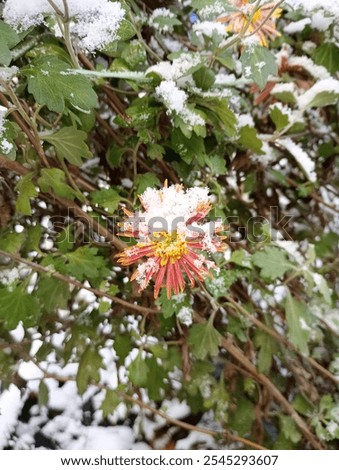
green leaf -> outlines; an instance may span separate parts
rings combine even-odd
[[[121,202],[121,197],[117,191],[112,188],[107,189],[103,189],[92,192],[90,195],[92,202],[98,205],[106,210],[111,213],[113,213],[117,210],[120,200]]]
[[[258,329],[255,336],[255,343],[259,350],[257,363],[259,372],[264,373],[268,373],[271,367],[273,354],[277,352],[277,344],[275,340],[268,334],[265,331]]]
[[[114,340],[114,349],[115,351],[119,357],[120,361],[123,361],[127,356],[130,352],[132,348],[132,344],[130,336],[124,336],[120,334],[121,335],[116,335],[115,339]]]
[[[0,64],[7,66],[9,65],[12,59],[12,56],[10,51],[13,47],[19,43],[20,38],[16,32],[6,23],[0,20]]]
[[[129,369],[129,379],[135,386],[140,387],[144,387],[148,386],[148,375],[150,371],[148,366],[145,360],[142,356],[142,352],[139,352],[135,360],[130,364]]]
[[[18,212],[24,215],[31,216],[31,211],[30,198],[36,197],[38,193],[34,184],[32,181],[34,174],[35,173],[31,172],[26,175],[22,177],[17,184],[16,188],[19,192],[19,194],[16,203],[16,208]]]
[[[167,377],[165,370],[159,365],[155,357],[150,358],[146,358],[145,362],[148,368],[147,387],[148,395],[151,400],[159,401],[163,397],[162,393],[163,389],[167,386],[164,381]]]
[[[299,102],[299,106],[306,109],[311,108],[320,107],[324,107],[330,105],[336,104],[338,102],[339,94],[338,92],[330,90],[328,91],[321,91],[313,96],[314,92],[313,88],[317,85],[315,85],[307,91],[304,95],[301,95]],[[307,102],[306,97],[310,98]],[[309,90],[311,93],[308,94]]]
[[[231,258],[230,260],[231,262],[236,264],[239,266],[246,268],[251,268],[251,256],[245,250],[241,249],[232,252]]]
[[[239,131],[239,140],[240,144],[246,148],[253,150],[256,154],[263,154],[262,149],[263,142],[258,138],[257,131],[254,127],[250,127],[249,125],[244,125],[246,126],[241,127]]]
[[[0,239],[0,249],[9,253],[18,253],[20,250],[24,242],[26,237],[24,232],[19,233],[11,232],[9,233],[1,234]]]
[[[161,306],[161,308],[162,314],[165,319],[169,318],[174,315],[175,311],[174,304],[171,300],[167,298],[166,289],[161,289],[160,295],[156,302],[156,304]]]
[[[86,246],[82,246],[73,252],[68,253],[64,255],[68,263],[64,267],[64,269],[67,273],[72,275],[81,281],[88,279],[95,279],[99,277],[102,273],[103,269],[106,270],[105,265],[105,259],[101,256],[97,255],[98,249],[93,247]]]
[[[154,187],[158,187],[162,186],[160,181],[157,176],[152,173],[148,172],[143,174],[138,175],[135,179],[136,189],[137,194],[141,194],[149,187],[153,188]]]
[[[81,110],[88,111],[97,105],[97,94],[93,91],[91,82],[86,76],[73,74],[70,70],[69,64],[61,60],[54,56],[47,56],[34,61],[27,67],[20,70],[28,79],[28,91],[33,94],[36,101],[41,105],[46,105],[52,111],[59,113],[63,113],[67,104]]]
[[[39,385],[38,396],[38,403],[39,407],[46,406],[48,405],[49,397],[49,390],[46,384],[43,380],[41,380]]]
[[[205,66],[200,67],[196,72],[194,72],[192,76],[197,87],[205,91],[209,90],[214,83],[215,81],[215,75],[213,71],[209,68]]]
[[[147,156],[152,159],[155,160],[153,159],[161,160],[163,157],[164,152],[165,154],[165,150],[163,146],[157,144],[153,144],[151,143],[147,145]]]
[[[218,298],[227,295],[229,288],[239,277],[243,277],[246,271],[241,269],[231,269],[227,270],[221,270],[219,274],[215,274],[213,278],[206,278],[206,285],[209,291],[210,291],[214,298]]]
[[[221,175],[225,175],[227,171],[226,166],[226,161],[224,157],[219,155],[213,155],[211,156],[207,156],[205,159],[207,164],[211,170],[212,175],[218,176]]]
[[[243,51],[240,58],[244,72],[244,76],[253,80],[257,84],[260,89],[264,88],[267,82],[269,75],[276,75],[278,70],[278,69],[275,57],[267,48],[262,46],[256,45],[257,46],[246,47]]]
[[[286,114],[284,114],[278,105],[273,105],[271,108],[270,113],[270,117],[275,125],[276,129],[278,132],[286,127],[289,123],[289,116]]]
[[[102,365],[102,359],[97,349],[93,346],[88,346],[84,353],[82,355],[79,364],[76,380],[78,390],[81,395],[86,391],[88,385],[92,382],[99,382],[100,378],[100,374],[99,372]]]
[[[339,47],[334,43],[324,43],[319,46],[315,48],[313,55],[314,62],[318,65],[324,66],[331,74],[335,74],[339,69]]]
[[[210,112],[217,120],[220,126],[224,131],[228,137],[236,136],[236,129],[237,119],[234,113],[230,108],[228,103],[226,99],[221,100],[217,98],[203,98],[205,99],[196,98],[196,103],[203,108],[207,108]]]
[[[63,309],[67,307],[67,303],[70,295],[68,284],[57,279],[50,277],[45,276],[40,282],[36,294],[41,304],[45,309],[47,313],[51,313],[57,308],[61,308]]]
[[[191,138],[187,138],[179,129],[174,129],[171,136],[171,144],[174,151],[178,153],[185,162],[185,163],[190,164],[196,160],[200,166],[205,165],[206,154],[204,142],[204,139],[194,134],[192,134]]]
[[[205,323],[196,324],[191,327],[189,333],[189,337],[188,341],[190,345],[193,354],[196,358],[201,359],[205,359],[208,355],[215,356],[218,354],[221,337],[220,333],[216,330],[211,322],[203,322]]]
[[[288,289],[285,304],[285,308],[286,318],[288,326],[288,335],[291,342],[302,354],[308,354],[308,345],[307,345],[310,335],[311,329],[309,325],[309,315],[306,304],[295,299],[291,295],[290,291]]]
[[[165,14],[161,15],[162,14],[158,14],[154,17],[152,17],[152,26],[157,30],[164,32],[169,32],[169,33],[173,32],[174,26],[178,26],[182,24],[175,16],[170,16]]]
[[[140,64],[144,64],[147,60],[147,56],[145,48],[143,44],[138,40],[134,40],[129,42],[122,52],[120,57],[125,60],[129,67],[133,70]]]
[[[42,234],[42,227],[41,225],[37,223],[36,225],[30,226],[26,228],[26,239],[23,246],[23,252],[26,254],[30,252],[31,251],[35,251],[40,252],[40,241]]]
[[[65,159],[72,164],[80,167],[84,158],[91,158],[92,154],[89,149],[85,141],[87,138],[86,132],[79,130],[75,127],[64,127],[53,134],[42,137],[44,140],[52,144],[55,148],[57,156],[61,159]]]
[[[121,21],[119,28],[117,32],[117,38],[119,38],[119,40],[124,41],[128,40],[135,36],[136,32],[136,28],[134,26],[130,21],[125,18]]]
[[[112,414],[113,412],[121,402],[119,395],[116,390],[106,390],[106,394],[104,399],[101,405],[101,408],[103,413],[103,417],[105,418]]]
[[[286,439],[290,441],[295,444],[299,442],[300,441],[302,436],[297,427],[294,421],[290,416],[286,416],[281,414],[279,414],[279,418],[280,422],[281,430]]]
[[[43,192],[49,192],[51,189],[56,195],[64,198],[73,200],[77,193],[69,186],[65,182],[65,176],[64,172],[60,169],[54,168],[41,169],[41,175],[38,180],[38,184],[40,188]]]
[[[5,119],[3,123],[3,128],[0,134],[0,153],[8,159],[14,161],[16,158],[16,153],[17,147],[14,141],[18,135],[18,128],[16,124],[11,122]]]
[[[243,436],[251,432],[252,424],[255,418],[255,407],[253,403],[247,399],[243,397],[238,397],[236,404],[236,409],[234,413],[230,413],[230,423],[231,428],[236,430],[239,435]]]
[[[260,274],[264,278],[274,280],[282,276],[289,270],[294,267],[288,260],[287,255],[283,251],[276,247],[267,247],[262,250],[253,254],[252,258],[253,264],[262,269]]]
[[[236,65],[236,63],[231,52],[228,50],[226,49],[216,56],[216,60],[222,64],[225,67],[231,70],[234,70]]]
[[[40,313],[39,303],[36,298],[22,291],[21,287],[17,287],[11,291],[4,289],[0,289],[0,321],[4,321],[8,329],[11,330],[17,327],[19,321],[22,321],[24,327],[29,327],[36,326]]]

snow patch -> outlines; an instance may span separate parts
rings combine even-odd
[[[108,0],[67,0],[69,16],[72,20],[70,24],[71,33],[77,40],[81,48],[91,51],[102,48],[110,42],[117,38],[117,31],[124,16],[125,12],[119,2],[111,2]],[[25,30],[32,26],[36,26],[44,23],[45,16],[55,15],[55,11],[47,0],[7,0],[3,12],[4,20],[19,31]],[[61,0],[54,0],[56,7],[64,14],[64,2]]]
[[[309,156],[302,148],[291,140],[291,138],[278,139],[277,142],[287,150],[295,159],[305,174],[306,177],[312,182],[316,182],[315,164],[313,160]]]

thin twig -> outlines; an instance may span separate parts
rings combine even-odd
[[[314,448],[320,450],[325,447],[318,441],[316,437],[309,428],[306,423],[277,388],[270,380],[268,377],[258,372],[255,366],[245,355],[241,349],[234,344],[232,336],[228,334],[228,337],[221,337],[221,346],[228,351],[230,355],[234,357],[248,371],[255,377],[256,381],[266,387],[272,396],[291,417],[294,421],[304,436],[311,444]],[[204,322],[204,318],[197,314],[195,316],[195,321],[199,323]]]
[[[58,197],[53,193],[40,193],[39,197],[46,199],[53,204],[58,204],[66,209],[67,211],[83,221],[88,225],[90,229],[94,231],[107,240],[120,251],[122,251],[127,247],[126,243],[119,239],[110,231],[106,227],[96,220],[89,214],[81,209],[75,202],[65,198]],[[22,175],[28,174],[29,170],[20,164],[18,163],[14,166],[10,160],[0,155],[0,167],[3,167]]]
[[[227,431],[215,431],[193,425],[184,421],[171,417],[161,410],[155,408],[141,400],[133,397],[119,390],[114,390],[122,399],[149,411],[149,412],[162,418],[167,422],[178,427],[189,431],[193,431],[208,435],[217,438],[221,436],[225,439],[244,444],[246,446],[259,450],[266,450],[268,449],[248,439],[234,435]],[[44,378],[50,378],[62,383],[69,382],[76,382],[76,377],[65,377],[52,373],[50,373],[41,367],[39,363],[33,357],[29,357],[44,375]],[[112,391],[107,385],[99,383],[91,383],[101,390]]]
[[[84,289],[94,294],[98,297],[106,297],[128,309],[136,311],[145,315],[152,313],[159,313],[158,309],[143,307],[124,300],[118,297],[112,295],[99,289],[88,287],[79,281],[76,280],[71,277],[62,274],[49,268],[34,262],[21,257],[21,256],[1,250],[0,251],[0,255],[7,257],[18,263],[22,263],[32,268],[35,272],[40,272],[59,280],[63,282],[74,286],[80,289]]]

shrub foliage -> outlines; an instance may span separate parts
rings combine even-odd
[[[336,448],[339,437],[339,410],[337,390],[339,371],[338,339],[339,327],[334,275],[338,267],[337,194],[335,159],[337,152],[338,49],[335,43],[335,22],[324,29],[311,22],[311,15],[281,2],[266,9],[279,34],[268,35],[265,46],[255,32],[254,15],[264,18],[260,1],[248,5],[242,29],[227,32],[227,22],[216,22],[217,17],[238,14],[238,3],[194,0],[158,9],[140,1],[121,3],[124,12],[110,38],[91,49],[81,34],[80,22],[62,9],[46,11],[45,20],[22,26],[19,19],[10,15],[12,2],[7,2],[0,26],[0,331],[0,375],[3,386],[22,385],[18,378],[18,364],[34,363],[40,375],[39,404],[48,405],[49,379],[76,381],[80,396],[91,386],[101,392],[98,407],[111,424],[116,423],[116,410],[124,403],[125,417],[135,405],[149,414],[167,413],[161,402],[175,398],[187,403],[194,416],[207,412],[214,423],[216,446],[236,445],[281,449]],[[139,206],[138,196],[149,187],[161,188],[164,183],[209,187],[213,205],[212,217],[223,219],[228,249],[212,256],[220,271],[213,277],[168,299],[164,288],[155,302],[151,285],[141,293],[129,279],[135,267],[120,267],[115,256],[133,242],[119,234],[124,208],[134,212]],[[61,371],[72,363],[76,374],[49,372],[52,363]]]

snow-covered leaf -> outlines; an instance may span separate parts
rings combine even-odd
[[[27,76],[28,80],[28,91],[32,93],[37,102],[42,105],[46,105],[50,110],[60,113],[64,112],[66,106],[70,105],[78,109],[88,111],[97,105],[97,95],[93,90],[91,82],[88,78],[78,74],[74,74],[69,71],[69,64],[61,60],[54,56],[46,56],[35,61],[25,68],[21,69],[21,73]]]
[[[315,171],[315,163],[306,152],[301,147],[301,146],[293,142],[291,138],[283,138],[276,141],[281,145],[293,156],[300,167],[310,182],[315,182],[317,178]]]
[[[245,77],[253,80],[257,84],[260,89],[264,88],[270,75],[277,75],[278,67],[273,53],[263,46],[256,45],[252,47],[245,47],[241,55],[241,61]]]

